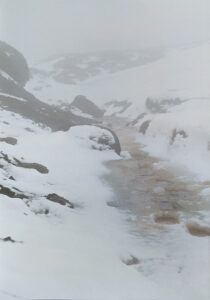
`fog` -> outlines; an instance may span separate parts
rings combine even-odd
[[[31,61],[38,60],[56,54],[63,52],[93,51],[113,49],[129,49],[147,47],[172,46],[195,41],[201,41],[209,38],[210,18],[210,0],[29,0],[0,0],[0,39],[5,41],[18,48]]]

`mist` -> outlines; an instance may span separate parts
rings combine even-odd
[[[19,49],[26,57],[30,61],[36,61],[50,56],[56,54],[67,52],[81,52],[105,50],[130,49],[154,47],[162,47],[173,46],[194,41],[200,41],[209,39],[210,17],[210,2],[207,0],[178,0],[174,1],[162,0],[90,0],[20,0],[16,1],[12,0],[0,0],[0,39],[5,41]]]

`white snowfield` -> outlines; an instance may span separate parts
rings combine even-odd
[[[72,102],[75,96],[82,94],[99,105],[112,100],[129,100],[141,109],[143,106],[147,97],[151,96],[170,97],[182,97],[186,98],[193,97],[202,97],[209,96],[209,78],[210,72],[208,64],[210,54],[210,42],[202,45],[191,48],[181,49],[170,51],[162,58],[156,61],[138,67],[120,71],[112,74],[99,75],[73,85],[62,84],[56,82],[51,78],[48,79],[39,77],[39,75],[35,75],[27,85],[27,89],[36,95],[44,101],[48,101],[52,103],[56,103],[60,100],[68,102]],[[40,86],[40,90],[35,89]]]

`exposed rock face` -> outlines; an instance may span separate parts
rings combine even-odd
[[[75,126],[70,129],[70,134],[77,138],[83,143],[88,144],[90,148],[101,151],[108,150],[113,150],[119,155],[121,151],[121,148],[119,140],[116,134],[111,130],[105,127],[97,125],[91,126],[93,125],[89,125],[87,126]]]
[[[25,118],[49,127],[54,131],[62,130],[67,131],[72,126],[78,124],[91,124],[95,121],[80,116],[76,116],[69,111],[64,111],[57,107],[54,107],[40,101],[30,93],[23,88],[23,87],[29,78],[29,73],[26,61],[22,55],[16,50],[3,42],[0,42],[0,108],[9,111],[14,112]]]
[[[103,117],[104,111],[100,109],[91,101],[84,96],[82,95],[78,95],[71,104],[71,107],[73,107],[77,108],[82,111],[82,112],[90,115],[94,117],[99,118]]]
[[[113,100],[114,101],[110,101],[105,104],[106,111],[105,114],[107,116],[115,116],[119,114],[119,115],[125,112],[132,104],[132,103],[126,100],[121,101]]]
[[[143,122],[140,127],[139,132],[143,134],[145,134],[151,122],[151,120],[146,120],[148,121]]]
[[[189,222],[186,226],[188,231],[191,235],[199,237],[203,237],[210,236],[210,227],[206,226],[203,226],[194,222],[190,223]]]
[[[112,149],[119,155],[120,155],[121,151],[121,147],[120,142],[118,137],[113,130],[110,129],[102,126],[98,126],[98,127],[106,130],[111,133],[114,139],[114,143],[111,143],[109,138],[107,137],[103,137],[99,138],[98,143],[101,144],[109,145],[111,148]]]
[[[183,130],[180,130],[174,129],[172,133],[171,140],[171,144],[173,144],[177,136],[181,136],[183,138],[187,138],[188,137],[187,133]]]
[[[0,138],[0,142],[4,142],[11,145],[16,145],[17,143],[17,139],[12,137],[6,137],[4,138]]]
[[[46,199],[59,204],[61,205],[65,205],[71,208],[74,208],[74,206],[71,202],[64,198],[54,193],[50,194],[49,193],[46,197]]]
[[[9,188],[2,185],[0,185],[0,194],[1,194],[5,195],[11,198],[27,199],[28,197],[25,195],[20,192],[22,191],[19,191],[17,192]]]
[[[25,84],[29,79],[29,69],[26,61],[22,54],[19,52],[14,48],[2,41],[0,41],[0,75],[2,71],[6,73],[4,74],[7,74],[17,82],[20,86],[24,86]]]
[[[148,114],[146,113],[142,113],[140,114],[133,120],[127,123],[126,126],[129,126],[127,127],[132,126],[130,127],[134,126],[142,119]]]
[[[152,113],[164,113],[166,112],[168,108],[178,105],[186,101],[179,98],[171,98],[159,99],[155,99],[148,97],[146,100],[146,106],[149,112]]]

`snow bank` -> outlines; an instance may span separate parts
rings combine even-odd
[[[208,165],[210,162],[210,138],[209,134],[210,130],[210,100],[196,99],[197,100],[192,100],[170,109],[167,113],[149,114],[142,119],[137,125],[137,128],[147,120],[151,120],[150,124],[145,134],[139,134],[137,140],[145,145],[145,151],[148,151],[151,155],[156,156],[169,161],[175,165],[182,165],[188,168],[189,170],[198,175],[201,180],[209,180],[210,178]]]

